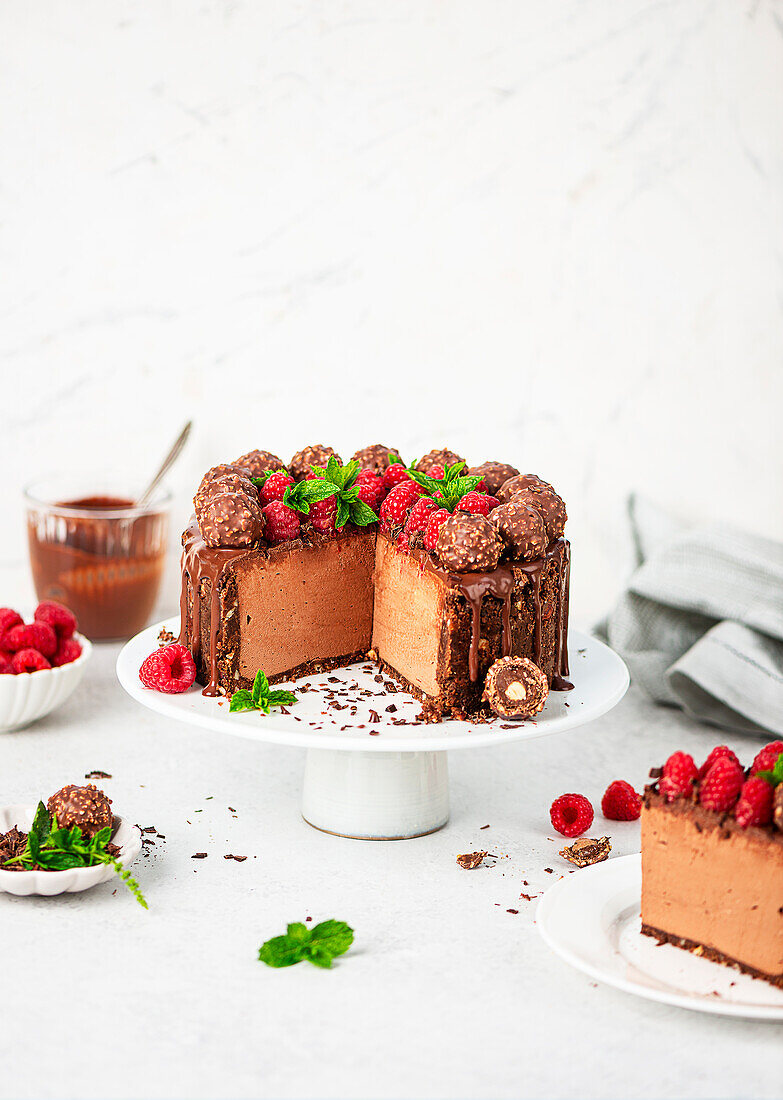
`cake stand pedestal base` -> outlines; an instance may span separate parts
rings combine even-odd
[[[307,750],[303,792],[302,815],[307,823],[318,829],[335,835],[364,840],[388,840],[409,839],[436,831],[445,825],[449,816],[448,765],[446,752],[396,752],[323,750],[311,748]]]

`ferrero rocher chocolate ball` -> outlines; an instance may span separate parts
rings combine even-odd
[[[554,491],[546,490],[526,489],[515,493],[512,497],[512,503],[520,502],[538,511],[543,518],[549,542],[562,536],[567,518],[567,514],[564,502]]]
[[[450,516],[440,527],[436,545],[436,551],[441,563],[448,569],[457,572],[471,572],[490,571],[496,568],[502,551],[503,545],[493,524],[482,515],[459,512]]]
[[[195,511],[198,516],[206,503],[212,498],[223,493],[235,493],[244,494],[253,498],[257,498],[257,490],[247,474],[228,473],[215,478],[199,489],[194,500]]]
[[[48,799],[47,808],[50,815],[56,818],[58,827],[65,828],[79,826],[85,836],[92,837],[103,828],[112,824],[111,800],[92,783],[85,786],[66,785]]]
[[[243,493],[223,493],[207,499],[197,515],[200,532],[206,545],[211,548],[230,549],[247,548],[259,542],[263,535],[265,520],[259,501]]]
[[[547,698],[549,689],[547,679],[543,672],[528,658],[507,656],[495,661],[487,673],[485,684],[484,697],[495,714],[505,718],[529,718],[541,711]]]
[[[479,466],[471,467],[468,472],[471,475],[481,477],[485,482],[488,493],[495,495],[504,483],[511,478],[519,474],[518,469],[510,465],[494,461],[486,461]]]
[[[546,535],[545,522],[539,511],[522,502],[513,501],[494,508],[489,515],[490,521],[494,524],[506,550],[508,557],[515,560],[530,561],[541,557],[545,552],[548,540]]]
[[[535,475],[529,474],[518,474],[503,483],[496,494],[502,503],[506,503],[512,498],[514,494],[522,490],[531,488],[537,491],[545,489],[555,492],[552,486],[547,482]]]
[[[268,472],[286,468],[279,457],[270,452],[263,450],[255,449],[235,460],[234,465],[242,467],[249,471],[251,477],[259,478]]]
[[[194,498],[194,504],[197,511],[211,492],[210,487],[212,482],[216,481],[219,478],[231,474],[247,479],[249,478],[248,470],[235,464],[219,464],[206,472],[202,478]]]
[[[373,444],[360,449],[352,456],[352,460],[358,461],[361,469],[368,469],[382,475],[390,464],[390,456],[398,460],[400,453],[396,448],[390,448],[382,444]]]
[[[454,452],[446,448],[432,450],[418,461],[416,465],[416,470],[421,472],[426,473],[435,465],[439,465],[443,466],[452,465],[465,460]]]
[[[288,468],[291,475],[297,481],[303,480],[311,471],[312,466],[320,468],[325,467],[330,456],[334,456],[342,466],[342,460],[334,449],[322,444],[315,444],[304,448],[295,454],[290,461]]]

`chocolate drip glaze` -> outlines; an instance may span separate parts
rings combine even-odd
[[[251,552],[247,549],[220,549],[207,547],[201,535],[194,515],[187,529],[183,541],[181,598],[180,603],[181,617],[180,644],[189,645],[195,662],[198,666],[201,648],[200,613],[200,593],[202,580],[208,580],[210,585],[209,660],[209,680],[202,693],[205,696],[213,697],[218,694],[217,639],[220,623],[220,582],[225,568],[233,561]],[[192,597],[188,608],[188,577],[191,585]]]

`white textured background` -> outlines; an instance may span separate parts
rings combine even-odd
[[[334,443],[343,454],[377,439],[402,448],[408,457],[446,441],[474,462],[497,456],[554,481],[572,514],[575,617],[585,622],[605,609],[627,568],[623,500],[632,487],[697,518],[724,515],[768,535],[783,536],[783,451],[776,439],[782,409],[783,5],[766,0],[651,2],[396,0],[280,3],[5,0],[0,11],[0,332],[3,462],[0,507],[6,519],[3,565],[25,560],[17,509],[20,484],[44,471],[109,463],[140,484],[186,416],[196,417],[198,433],[176,477],[179,529],[194,485],[204,468],[257,445],[289,455],[308,441]]]

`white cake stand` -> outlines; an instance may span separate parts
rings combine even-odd
[[[168,696],[144,688],[137,673],[144,658],[157,647],[161,628],[178,633],[178,618],[148,628],[126,644],[117,660],[118,679],[130,696],[158,714],[224,734],[307,749],[301,812],[305,820],[318,829],[346,837],[373,840],[408,839],[432,832],[444,826],[449,817],[448,752],[460,749],[488,747],[571,730],[603,715],[621,700],[630,682],[626,666],[616,654],[594,638],[573,630],[568,633],[573,692],[551,693],[544,708],[534,721],[514,722],[498,719],[482,724],[451,720],[436,724],[412,724],[422,706],[368,661],[280,686],[296,691],[299,700],[287,716],[278,712],[229,713],[228,701],[203,697],[199,685],[185,693]],[[328,705],[330,692],[337,707]]]

